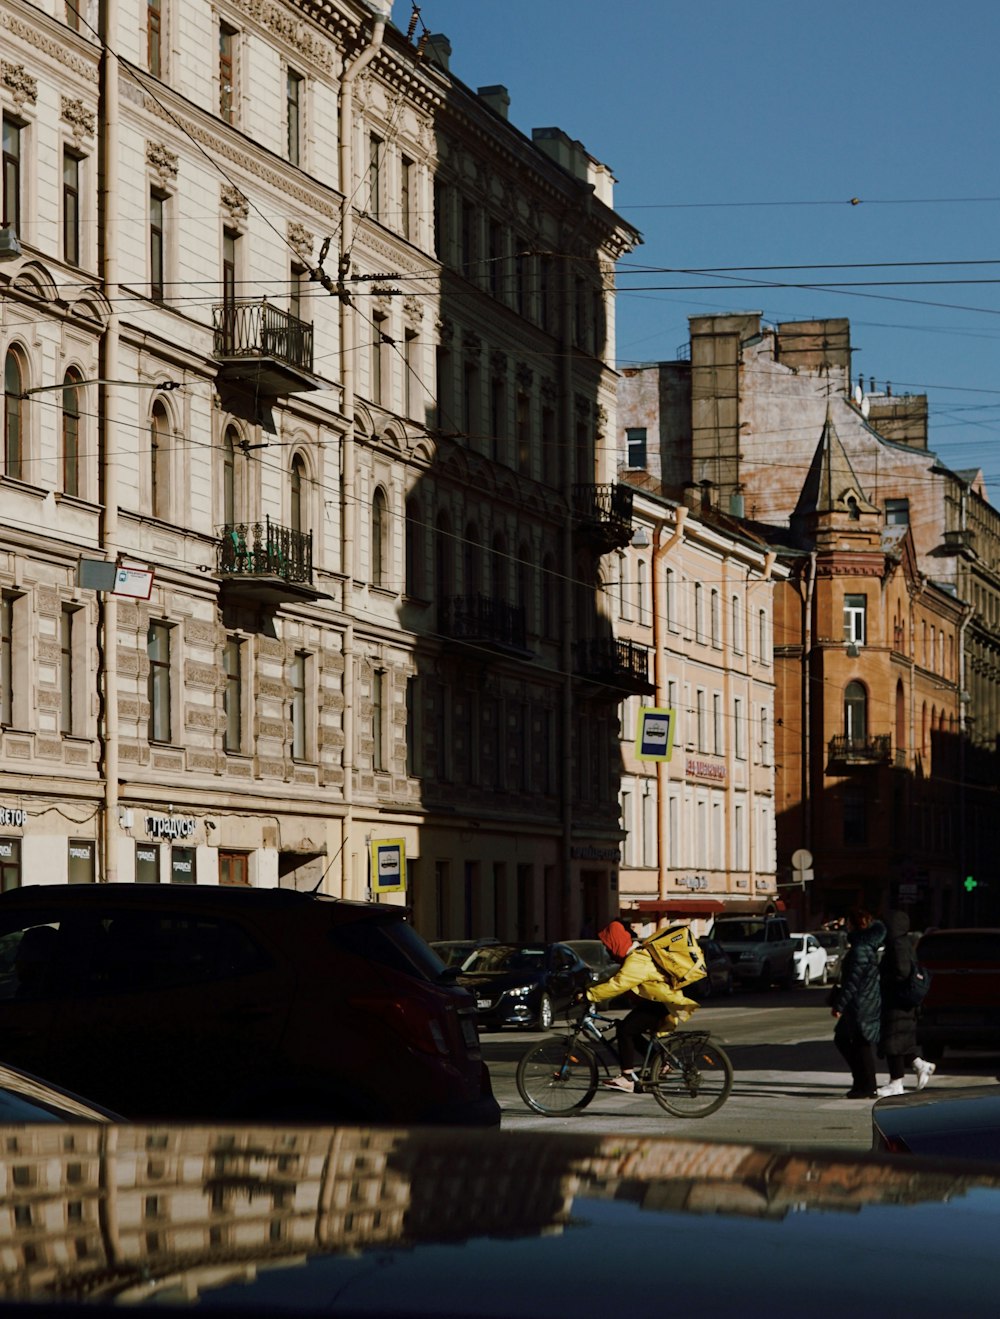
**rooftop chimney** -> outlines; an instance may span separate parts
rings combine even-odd
[[[479,88],[477,94],[489,107],[503,119],[507,121],[510,102],[509,90],[504,86],[499,84]]]
[[[449,71],[452,48],[449,38],[444,34],[438,33],[427,36],[426,52],[428,61],[446,71]]]

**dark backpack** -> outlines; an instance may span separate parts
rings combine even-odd
[[[928,970],[914,959],[908,976],[896,983],[895,994],[896,1006],[906,1009],[919,1007],[926,995],[930,986],[931,976]]]

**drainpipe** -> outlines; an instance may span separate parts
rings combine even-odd
[[[341,608],[349,615],[355,568],[356,488],[354,426],[355,422],[357,319],[354,307],[341,291],[341,310],[342,409],[345,421],[341,463],[342,500],[341,563],[344,598]],[[354,84],[359,74],[372,62],[382,45],[386,23],[391,7],[391,0],[388,5],[374,11],[374,25],[368,42],[345,67],[341,79],[339,114],[339,158],[342,199],[337,283],[340,290],[348,272],[355,230],[352,199],[354,183]],[[355,657],[353,624],[348,623],[344,633],[344,792],[346,808],[341,831],[341,896],[364,896],[350,893],[354,868],[354,854],[348,844],[353,819],[355,731]]]
[[[118,264],[118,237],[117,226],[119,125],[118,65],[112,51],[117,48],[117,0],[103,0],[100,17],[102,46],[101,69],[100,162],[98,243],[103,289],[111,310],[102,338],[100,378],[107,383],[119,379]],[[101,835],[101,879],[111,884],[118,879],[119,806],[118,643],[117,596],[105,591],[99,599],[100,620],[98,646],[100,709],[98,735],[104,781],[103,829]],[[118,395],[113,383],[99,385],[100,483],[99,499],[102,505],[101,542],[107,558],[116,559],[118,546],[118,482],[117,451]]]
[[[802,670],[802,767],[801,788],[803,804],[803,845],[808,850],[812,850],[811,789],[811,662],[812,640],[812,605],[816,573],[817,557],[816,550],[811,550],[809,556],[809,565],[806,585],[804,643]]]
[[[754,736],[752,658],[751,644],[754,630],[750,602],[751,593],[754,588],[769,581],[777,555],[775,551],[769,550],[765,552],[762,575],[756,582],[751,583],[749,579],[752,569],[748,568],[747,575],[746,603],[744,612],[745,638],[744,653],[746,657],[749,686],[747,709],[748,728],[747,747],[749,772],[747,778],[747,837],[748,873],[751,883],[751,893],[755,892],[757,857],[755,847],[756,832],[755,823],[755,801],[752,747]],[[763,660],[759,655],[758,662]]]
[[[652,557],[654,666],[655,699],[657,707],[663,707],[667,699],[667,688],[664,632],[667,610],[665,577],[660,570],[661,561],[682,540],[688,509],[681,505],[676,508],[673,532],[665,542],[658,543],[666,522],[658,521],[654,533],[656,541]],[[658,760],[656,764],[657,786],[657,829],[658,899],[665,901],[667,894],[668,850],[667,846],[668,806],[667,786],[668,780],[668,762]]]

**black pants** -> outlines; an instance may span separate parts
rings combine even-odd
[[[911,1066],[914,1060],[918,1055],[914,1050],[903,1054],[886,1053],[886,1060],[891,1080],[903,1079],[907,1067]]]
[[[651,1001],[640,1001],[617,1023],[616,1036],[621,1067],[624,1072],[635,1066],[637,1053],[645,1054],[646,1048],[645,1033],[657,1029],[668,1011],[667,1006]]]
[[[838,1018],[834,1033],[834,1043],[846,1061],[851,1071],[853,1082],[852,1088],[864,1095],[874,1095],[876,1088],[876,1074],[872,1043],[864,1037],[853,1014],[845,1014]]]

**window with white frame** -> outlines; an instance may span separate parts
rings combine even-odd
[[[172,642],[173,624],[164,620],[150,620],[147,632],[147,653],[149,664],[147,683],[147,698],[149,707],[148,726],[148,738],[150,742],[170,743],[172,733]]]
[[[669,630],[677,631],[676,612],[676,577],[673,569],[669,568],[666,571],[664,585],[665,607],[666,616],[665,621]]]
[[[698,688],[696,692],[696,712],[697,746],[699,751],[707,751],[706,706],[706,693],[704,689]]]
[[[637,562],[637,591],[638,619],[639,623],[644,625],[649,622],[648,600],[649,596],[648,583],[648,565],[645,559],[639,558]]]
[[[293,656],[290,667],[290,713],[292,756],[295,761],[306,761],[310,752],[307,720],[307,711],[308,697],[307,685],[309,674],[310,655],[304,651],[297,651]]]
[[[642,470],[646,468],[647,462],[647,428],[626,428],[627,460],[627,467],[634,470]]]
[[[733,704],[733,728],[734,754],[737,759],[745,759],[745,751],[743,731],[743,721],[744,717],[743,702],[742,697],[734,697]]]
[[[245,677],[244,670],[245,639],[234,633],[226,636],[223,654],[224,685],[223,692],[224,721],[223,742],[225,753],[241,753],[244,748],[244,707],[243,694]]]
[[[622,826],[624,834],[623,859],[624,864],[630,867],[635,865],[635,833],[633,827],[633,795],[632,790],[623,788],[620,797],[621,807]]]
[[[286,71],[286,135],[287,157],[290,163],[297,165],[302,164],[302,132],[304,101],[305,79],[301,74],[288,67]]]
[[[714,589],[711,592],[710,611],[711,644],[717,648],[721,647],[721,599],[718,591]]]
[[[377,669],[372,672],[371,733],[373,747],[372,758],[373,769],[377,772],[384,772],[386,768],[385,749],[386,725],[386,703],[387,683],[385,670]]]
[[[656,799],[655,792],[651,790],[644,790],[642,801],[642,865],[649,867],[656,867],[658,854],[656,831]],[[647,789],[651,788],[649,781],[643,786]]]
[[[696,582],[694,585],[694,625],[695,641],[702,642],[704,638],[703,599],[703,589],[701,584]]]
[[[770,658],[770,634],[767,611],[761,608],[758,613],[758,659],[761,665],[768,665]]]
[[[867,598],[865,594],[845,594],[844,600],[843,623],[844,640],[846,644],[864,645],[866,641],[866,610]]]
[[[715,755],[722,755],[724,748],[723,721],[723,699],[721,693],[715,692],[712,697],[713,709],[713,751]]]
[[[770,713],[768,707],[762,706],[760,710],[760,758],[763,765],[768,766],[772,763],[771,728]]]
[[[675,869],[680,867],[682,854],[680,830],[680,803],[679,796],[672,792],[668,797],[667,807],[668,827],[667,849],[668,853],[668,865]]]
[[[743,654],[742,615],[741,605],[739,596],[733,594],[731,602],[732,640],[732,648],[735,654]]]
[[[747,870],[746,857],[746,845],[745,808],[741,803],[734,804],[733,819],[734,824],[733,833],[733,868],[739,871]]]

